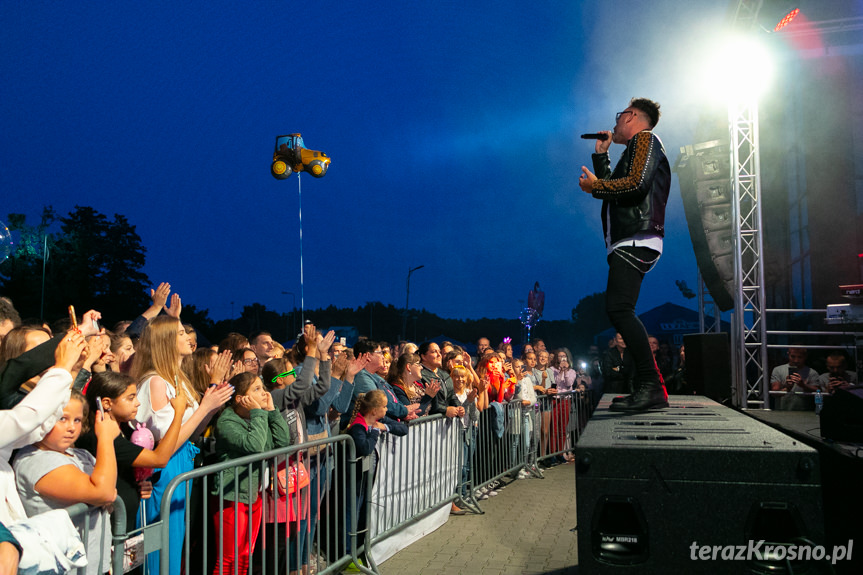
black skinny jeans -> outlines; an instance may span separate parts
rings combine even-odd
[[[649,345],[646,329],[636,314],[635,309],[644,276],[658,257],[658,252],[649,248],[625,246],[608,255],[609,273],[606,294],[606,310],[611,323],[622,336],[633,358],[636,367],[635,388],[641,383],[659,382],[659,377]]]

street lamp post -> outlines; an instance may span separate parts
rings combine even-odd
[[[412,273],[424,267],[424,264],[413,268],[410,268],[407,276],[406,289],[406,302],[405,309],[403,315],[403,322],[402,339],[407,339],[407,333],[406,335],[409,304],[410,278]]]

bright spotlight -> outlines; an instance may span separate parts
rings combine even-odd
[[[765,92],[772,79],[773,69],[770,55],[766,48],[753,38],[746,36],[735,36],[729,38],[717,48],[713,48],[702,70],[703,83],[711,98],[725,103],[742,101],[757,98]]]

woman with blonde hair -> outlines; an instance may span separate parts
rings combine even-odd
[[[476,444],[479,413],[488,407],[488,394],[486,388],[481,390],[473,385],[471,372],[464,365],[454,365],[450,372],[450,376],[453,382],[453,394],[448,400],[448,405],[458,408],[457,418],[462,426],[464,444],[462,454],[462,489],[459,494],[463,500],[467,500],[470,482],[470,466]],[[453,504],[452,513],[463,514]]]
[[[157,317],[150,321],[139,340],[133,362],[132,375],[138,382],[138,398],[141,404],[136,415],[136,421],[144,424],[152,433],[157,443],[165,435],[175,415],[169,401],[178,396],[185,397],[187,404],[177,442],[178,447],[153,486],[152,496],[146,510],[147,523],[157,520],[164,490],[173,478],[192,469],[194,458],[199,451],[190,441],[205,428],[210,419],[231,396],[234,389],[226,383],[212,386],[202,394],[197,390],[181,368],[182,359],[192,353],[191,341],[179,319],[166,315]],[[185,488],[178,488],[173,495],[169,520],[171,539],[181,541],[185,534]],[[183,545],[171,545],[169,575],[179,575]],[[159,573],[159,553],[148,555],[150,573]]]

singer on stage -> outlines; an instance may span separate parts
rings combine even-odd
[[[670,187],[670,168],[661,141],[652,131],[660,117],[659,103],[643,98],[635,98],[624,111],[618,113],[613,131],[600,132],[592,136],[605,139],[597,139],[592,161],[595,174],[583,165],[579,183],[580,188],[602,202],[602,219],[609,267],[606,310],[612,324],[622,336],[636,363],[636,376],[633,393],[625,398],[616,398],[611,407],[615,411],[640,411],[668,406],[667,395],[648,343],[648,334],[634,311],[644,275],[657,263],[662,251],[665,209]],[[612,172],[608,151],[611,143],[626,145],[625,151]]]

